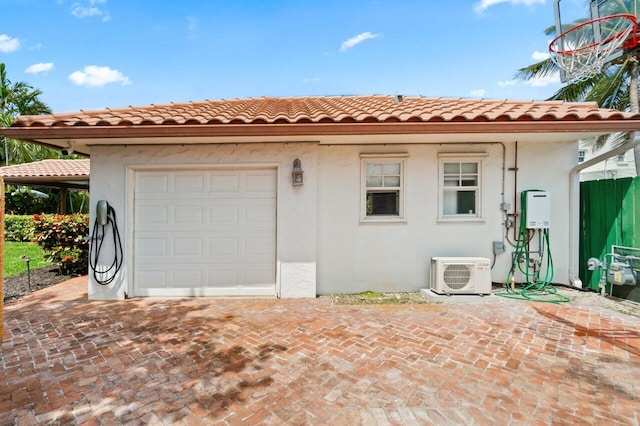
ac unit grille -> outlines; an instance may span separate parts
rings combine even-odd
[[[445,294],[449,295],[458,294],[476,294],[485,295],[491,293],[491,276],[490,261],[488,258],[476,257],[431,257],[431,278],[430,285],[432,291],[438,294]]]
[[[468,285],[471,278],[471,271],[467,265],[446,265],[443,274],[443,279],[446,285],[452,290],[461,290]]]

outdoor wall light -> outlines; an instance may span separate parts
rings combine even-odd
[[[62,156],[66,156],[65,157],[73,153],[74,142],[73,140],[69,140],[67,143],[67,146],[61,149],[61,152]]]
[[[292,185],[295,186],[299,186],[303,185],[303,175],[304,173],[301,167],[301,162],[299,159],[295,159],[293,163],[292,178]]]

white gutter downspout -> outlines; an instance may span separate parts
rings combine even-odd
[[[582,288],[582,283],[578,276],[579,266],[579,194],[580,194],[578,173],[582,170],[615,156],[624,153],[640,144],[640,132],[635,132],[633,139],[626,143],[620,146],[579,164],[571,170],[569,174],[570,186],[570,204],[569,263],[569,281],[572,286]]]

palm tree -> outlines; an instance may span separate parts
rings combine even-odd
[[[552,100],[581,101],[592,101],[597,103],[600,107],[617,109],[622,111],[639,112],[638,93],[638,83],[640,51],[632,51],[624,54],[615,60],[606,64],[599,74],[585,80],[571,82],[560,89],[548,99]],[[560,70],[550,57],[517,71],[516,78],[525,81],[537,78],[547,77]],[[605,3],[601,12],[601,17],[610,14],[606,9],[615,7],[614,13],[629,13],[637,16],[640,9],[640,0],[618,0]],[[600,148],[609,141],[614,147],[619,146],[634,137],[634,132],[628,132],[597,138],[586,143],[596,149]],[[634,151],[636,175],[640,175],[640,146],[635,146]],[[544,30],[546,35],[555,35],[556,31],[555,25]],[[580,23],[578,21],[568,27]]]
[[[4,63],[0,63],[0,126],[9,127],[12,123],[14,118],[18,115],[33,115],[51,113],[49,107],[38,98],[42,93],[40,90],[36,89],[24,82],[17,82],[13,83],[7,78],[6,68]],[[38,159],[51,158],[60,158],[59,152],[38,145],[19,141],[2,137],[4,152],[5,165],[9,165],[11,158],[13,163],[19,163],[33,161]]]

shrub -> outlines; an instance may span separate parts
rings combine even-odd
[[[28,242],[34,240],[34,232],[33,215],[5,215],[5,238],[7,241],[24,242]]]
[[[16,187],[12,185],[7,185],[5,195],[5,212],[20,215],[30,215],[43,212],[48,213],[53,213],[58,211],[59,197],[58,193],[52,188],[48,188],[36,187],[32,188],[22,187]]]
[[[89,216],[84,214],[62,215],[52,215],[34,215],[33,219],[36,239],[50,261],[59,265],[61,274],[86,274],[88,269],[89,243],[85,238],[88,234],[89,222]]]

